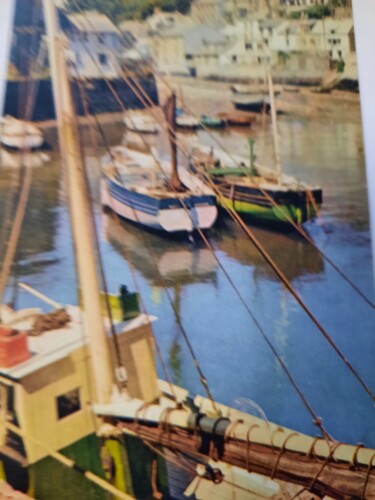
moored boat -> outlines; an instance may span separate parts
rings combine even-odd
[[[191,115],[187,114],[184,112],[176,115],[176,124],[177,128],[188,130],[196,130],[200,127],[200,123],[198,119]]]
[[[238,111],[233,111],[229,112],[221,112],[217,114],[218,118],[223,120],[228,126],[250,126],[256,121],[256,117],[254,113],[249,113]]]
[[[244,94],[238,93],[232,95],[231,101],[236,109],[241,110],[255,112],[269,112],[270,108],[270,104],[268,96],[264,94],[260,93],[248,93]]]
[[[44,143],[44,137],[42,131],[32,123],[17,119],[11,116],[5,116],[0,121],[0,142],[2,146],[12,150],[35,150],[41,148]]]
[[[143,112],[130,112],[125,115],[124,119],[124,123],[128,131],[147,134],[158,134],[160,130],[160,126],[154,118],[154,117]]]
[[[201,115],[200,120],[200,122],[203,127],[210,128],[222,128],[226,126],[226,123],[222,118],[218,117],[203,115]]]
[[[151,155],[129,150],[121,145],[113,149],[110,157],[103,158],[103,177],[101,186],[102,204],[110,208],[122,217],[146,227],[168,233],[185,232],[191,232],[197,229],[209,229],[215,222],[217,215],[216,199],[212,191],[203,185],[198,189],[188,189],[184,184],[180,190],[176,190],[169,186],[165,174],[169,175],[170,171],[162,173]]]
[[[301,224],[316,216],[322,201],[322,189],[318,187],[311,187],[289,176],[283,175],[279,177],[273,171],[260,167],[252,168],[248,159],[228,154],[224,152],[199,145],[193,152],[190,167],[204,181],[210,185],[214,185],[219,194],[218,199],[218,204],[225,208],[229,207],[241,214],[260,222],[266,222],[287,225],[291,218],[296,224]]]

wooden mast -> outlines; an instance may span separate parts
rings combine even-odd
[[[66,170],[69,196],[71,220],[79,282],[82,296],[83,322],[85,331],[89,337],[89,342],[93,374],[95,383],[96,401],[103,403],[109,402],[113,381],[109,352],[101,311],[101,305],[94,248],[93,222],[87,195],[87,189],[81,152],[78,137],[78,132],[67,67],[65,60],[65,41],[61,36],[57,36],[58,28],[57,12],[55,7],[54,0],[43,0],[49,57],[56,113],[58,121],[60,148]]]
[[[172,169],[170,178],[169,182],[172,189],[179,190],[183,187],[180,179],[178,175],[177,160],[177,147],[176,124],[176,119],[175,115],[176,111],[176,96],[174,91],[168,98],[164,107],[164,112],[168,126],[168,134],[170,146],[171,162]]]
[[[280,180],[282,172],[281,171],[281,165],[279,145],[277,125],[277,119],[276,112],[275,99],[273,85],[271,76],[270,71],[267,72],[269,92],[270,102],[270,106],[272,122],[273,137],[274,143],[274,148],[276,167],[276,173],[279,180]]]

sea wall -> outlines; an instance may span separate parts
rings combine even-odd
[[[5,102],[5,114],[11,115],[20,118],[30,119],[39,122],[54,119],[55,115],[52,92],[52,88],[50,79],[43,79],[30,82],[26,81],[8,81],[7,86]],[[121,111],[121,107],[104,79],[94,79],[92,80],[84,80],[83,84],[89,105],[90,113],[96,114],[103,113],[115,113]],[[135,109],[144,107],[142,103],[129,86],[122,79],[110,80],[111,85],[123,104],[125,108]],[[146,77],[138,77],[138,81],[145,91],[150,97],[153,103],[158,104],[158,96],[154,78],[151,76]],[[72,82],[72,88],[77,108],[77,112],[81,116],[85,115],[79,86],[77,82]],[[27,103],[30,97],[32,103],[31,110],[27,112]],[[30,112],[32,113],[31,119]]]

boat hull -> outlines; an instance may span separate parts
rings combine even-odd
[[[220,181],[214,181],[221,195],[218,202],[222,208],[231,208],[240,214],[258,221],[279,224],[290,224],[290,218],[297,224],[301,224],[317,216],[317,211],[320,207],[322,203],[322,190],[319,189],[291,191],[292,190],[285,191],[261,190],[257,188],[250,188],[242,186],[229,187],[223,186]],[[310,202],[313,197],[314,203]]]
[[[201,127],[202,126],[208,128],[223,128],[227,125],[226,124],[224,120],[219,118],[214,118],[203,116],[202,116],[200,120]]]
[[[101,193],[102,205],[107,206],[121,217],[151,229],[168,233],[189,232],[199,229],[209,229],[215,222],[217,215],[217,210],[215,196],[203,194],[201,195],[192,195],[184,199],[182,204],[178,199],[172,198],[164,198],[160,199],[130,191],[124,187],[117,184],[106,176],[101,183]]]
[[[19,151],[24,149],[27,150],[35,151],[42,148],[44,144],[44,138],[36,136],[36,137],[29,136],[24,138],[17,138],[4,136],[0,142],[1,146],[11,151]]]
[[[255,101],[250,101],[246,102],[246,101],[241,102],[241,101],[232,100],[232,102],[234,106],[237,110],[254,112],[259,113],[264,112],[269,113],[270,109],[270,104],[264,101],[265,100]]]

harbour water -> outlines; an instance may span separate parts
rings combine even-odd
[[[276,276],[242,231],[226,216],[207,234],[215,251],[215,256],[199,241],[167,238],[145,232],[102,211],[98,194],[100,152],[88,145],[86,152],[88,171],[92,187],[99,239],[108,288],[115,293],[121,283],[141,292],[147,312],[159,318],[154,324],[155,336],[173,381],[194,393],[205,394],[178,324],[180,320],[189,337],[215,400],[254,414],[265,414],[269,420],[311,434],[317,433],[308,413],[226,277],[224,269],[283,359],[315,412],[321,417],[328,432],[337,440],[375,447],[374,406],[372,401]],[[283,171],[311,184],[323,186],[324,200],[319,219],[304,226],[319,247],[373,302],[374,285],[368,215],[366,182],[359,111],[356,116],[341,113],[339,105],[336,118],[322,114],[309,119],[281,115],[279,125]],[[371,346],[375,313],[313,247],[295,235],[249,226],[332,338],[370,387],[374,390],[375,368]],[[18,280],[23,281],[60,303],[77,302],[75,268],[63,176],[59,167],[58,152],[52,151],[52,163],[34,170],[31,198],[23,230],[15,271]],[[250,132],[244,129],[212,134],[215,138],[237,154],[248,155],[247,135],[255,138],[257,159],[272,166],[272,138],[269,122],[264,127],[258,126]],[[0,178],[0,214],[2,219],[15,172],[3,169]],[[7,291],[7,299],[16,298],[17,306],[44,306],[36,299],[10,285]],[[112,144],[118,143],[122,135],[122,125],[106,127],[107,137]],[[201,131],[198,138],[207,144],[213,144],[213,138],[206,132]],[[194,140],[194,136],[183,134],[185,142]],[[163,375],[159,362],[159,375]]]

